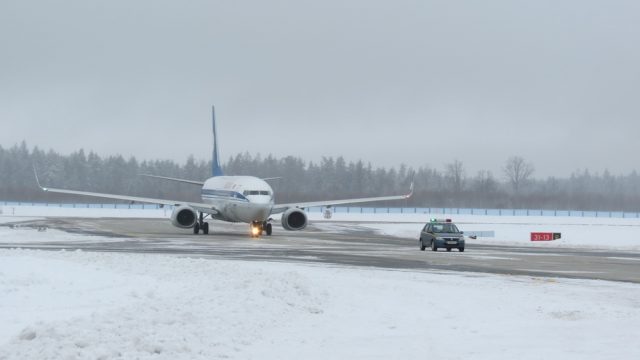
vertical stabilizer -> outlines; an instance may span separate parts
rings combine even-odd
[[[212,167],[212,176],[220,176],[224,175],[220,166],[218,148],[218,144],[216,127],[215,114],[215,108],[216,107],[212,106],[212,118],[213,140],[213,144]]]

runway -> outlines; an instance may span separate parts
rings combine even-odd
[[[55,229],[83,235],[79,241],[56,241],[17,243],[0,243],[0,248],[15,248],[53,250],[75,250],[109,252],[172,254],[193,257],[255,261],[299,262],[329,266],[352,266],[421,271],[451,271],[471,273],[483,273],[583,279],[594,279],[640,283],[640,254],[635,252],[483,245],[468,240],[465,253],[440,251],[419,251],[417,239],[396,238],[378,234],[352,223],[325,221],[310,225],[307,229],[297,232],[286,231],[279,226],[274,226],[274,235],[255,239],[248,237],[248,225],[213,222],[210,235],[192,235],[190,231],[174,228],[166,219],[78,218],[47,218],[47,219],[5,224],[1,226],[20,226],[26,228]]]

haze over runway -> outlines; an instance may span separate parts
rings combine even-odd
[[[62,2],[4,0],[0,5],[0,42],[4,45],[0,62],[0,146],[8,147],[25,139],[32,146],[66,152],[81,149],[148,159],[184,160],[191,154],[201,160],[210,160],[209,105],[216,104],[224,158],[242,152],[298,156],[315,161],[324,156],[344,156],[349,160],[368,160],[375,166],[439,166],[459,158],[471,174],[482,168],[498,173],[508,156],[519,155],[536,164],[536,176],[565,176],[580,168],[626,174],[638,166],[631,154],[640,153],[639,133],[640,57],[640,4],[632,0],[596,1],[429,1],[235,1],[68,1]]]

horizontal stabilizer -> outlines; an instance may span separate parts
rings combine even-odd
[[[175,178],[169,177],[159,176],[148,174],[138,174],[141,176],[166,180],[178,182],[185,183],[202,186],[204,185],[204,182],[190,180]]]

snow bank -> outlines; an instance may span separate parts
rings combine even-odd
[[[640,354],[640,286],[635,284],[480,275],[461,275],[427,272],[391,271],[348,268],[330,268],[296,264],[204,260],[157,255],[0,250],[0,359],[112,359],[212,359],[216,358],[265,359],[385,358],[482,359],[510,358],[529,359],[639,358]]]
[[[288,271],[265,271],[255,264],[229,263],[161,256],[119,255],[73,252],[47,253],[15,250],[0,252],[0,294],[3,300],[0,306],[1,338],[0,359],[120,358],[187,359],[204,359],[234,357],[267,334],[282,321],[291,321],[301,316],[320,312],[318,295],[311,292],[299,273]]]

